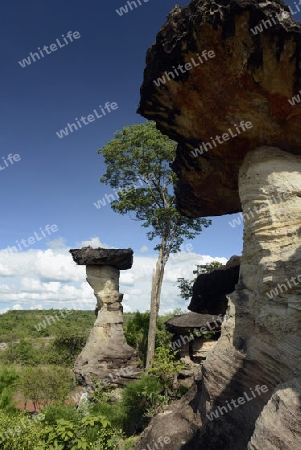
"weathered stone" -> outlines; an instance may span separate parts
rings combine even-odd
[[[188,360],[198,363],[202,361],[206,358],[207,353],[213,349],[220,334],[221,325],[223,320],[222,313],[217,318],[210,315],[199,314],[191,312],[187,314],[177,315],[165,322],[165,329],[174,335],[172,339],[171,348],[174,350],[178,350],[177,356],[180,358],[185,358],[185,363]],[[209,340],[204,338],[204,332],[209,332],[214,330],[216,333]]]
[[[301,418],[301,378],[296,378],[286,383],[278,386],[266,406],[265,406],[256,422],[255,430],[248,446],[248,450],[279,450],[300,450],[301,446],[301,432],[300,428]]]
[[[245,225],[243,250],[239,280],[230,298],[220,338],[203,365],[203,389],[199,406],[202,422],[198,437],[194,436],[182,449],[232,450],[277,449],[287,448],[291,440],[296,439],[291,448],[300,448],[300,395],[300,384],[290,381],[301,378],[301,275],[298,271],[301,264],[300,216],[301,204],[301,141],[300,125],[301,103],[294,105],[287,101],[297,94],[301,87],[301,25],[285,15],[290,9],[280,1],[258,2],[254,0],[195,0],[183,9],[176,8],[158,35],[156,42],[148,52],[139,112],[147,118],[155,120],[159,129],[179,143],[176,159],[172,166],[179,179],[176,191],[178,210],[189,217],[205,217],[243,211]],[[158,86],[153,81],[177,67],[189,62],[204,50],[213,50],[216,56]],[[251,128],[215,145],[213,140],[242,122],[251,122]],[[195,158],[192,151],[203,143],[212,142],[212,148]],[[263,31],[255,34],[250,29],[270,19],[270,25],[262,26]],[[231,402],[251,393],[251,400],[235,405]],[[267,430],[274,417],[276,426],[287,413],[278,430]],[[289,383],[290,396],[285,398],[283,383]],[[296,408],[288,405],[290,401],[298,401]],[[262,387],[267,389],[259,395],[256,390]],[[281,193],[281,202],[274,201]],[[296,413],[296,418],[290,417],[290,412]]]
[[[233,255],[225,265],[209,273],[199,275],[193,286],[193,295],[188,309],[199,314],[225,314],[227,308],[228,302],[227,294],[233,292],[238,281],[240,264],[240,257]]]
[[[186,443],[192,441],[196,444],[195,436],[197,435],[198,429],[201,424],[200,417],[197,408],[201,390],[201,383],[197,383],[179,400],[174,402],[163,410],[164,412],[157,414],[151,421],[149,425],[143,432],[139,441],[135,446],[135,450],[151,449],[155,448],[153,441],[160,448],[167,450],[182,450],[185,448],[189,448]],[[163,445],[160,445],[159,440],[160,437],[169,437],[170,441]]]
[[[129,248],[130,249],[107,249],[99,248],[95,249],[89,246],[81,249],[73,249],[69,250],[72,255],[74,261],[79,265],[98,265],[103,266],[103,265],[115,267],[117,269],[122,270],[126,270],[131,268],[133,263],[133,250]]]
[[[120,385],[127,383],[129,380],[138,378],[142,370],[138,369],[138,357],[137,352],[126,343],[123,330],[123,317],[121,311],[100,311],[84,348],[78,357],[75,363],[74,370],[75,375],[80,384],[95,386],[95,380]]]
[[[278,385],[301,375],[301,312],[300,283],[294,284],[290,277],[298,277],[301,258],[300,231],[301,227],[300,211],[301,207],[301,157],[292,155],[274,148],[265,147],[249,152],[240,170],[239,184],[240,188],[240,196],[244,212],[257,208],[259,212],[250,220],[245,221],[243,254],[241,259],[240,278],[235,291],[230,296],[229,308],[222,326],[222,333],[215,348],[205,361],[203,368],[204,389],[200,405],[203,422],[199,444],[210,450],[216,450],[222,445],[224,450],[236,449],[246,449],[253,434],[256,420],[261,415],[265,421],[265,405]],[[256,385],[266,385],[268,391],[249,402],[211,421],[207,418],[210,412],[250,392],[250,388],[254,390]],[[286,200],[276,204],[270,201],[280,191]],[[290,430],[283,430],[283,440],[290,437]],[[279,282],[283,285],[274,296],[271,290],[277,288]],[[301,426],[300,420],[297,429],[300,434]],[[301,395],[299,391],[291,395]],[[263,443],[261,448],[266,448]]]
[[[74,372],[79,383],[90,386],[94,386],[96,380],[113,384],[121,385],[132,379],[136,379],[142,371],[138,368],[138,353],[127,344],[123,330],[123,316],[121,303],[123,296],[119,291],[119,279],[120,271],[116,266],[126,268],[132,257],[132,250],[114,250],[115,254],[105,253],[96,248],[96,253],[85,247],[81,253],[79,249],[71,251],[73,258],[80,264],[84,264],[83,260],[90,263],[86,267],[87,280],[93,290],[97,301],[95,310],[97,318],[86,344],[75,363]],[[114,266],[104,264],[105,259],[111,262]]]
[[[189,217],[204,217],[239,212],[241,208],[237,184],[238,172],[246,154],[251,150],[262,145],[273,145],[294,154],[301,154],[301,140],[300,125],[301,103],[293,106],[287,101],[301,90],[301,25],[289,16],[264,27],[262,33],[254,34],[250,29],[278,13],[282,17],[289,12],[289,7],[280,1],[259,2],[255,0],[195,0],[183,8],[176,8],[158,34],[155,44],[148,50],[140,103],[138,112],[145,117],[156,121],[158,129],[179,143],[176,159],[172,166],[179,178],[176,192],[178,211]],[[183,73],[176,67],[192,62],[192,57],[198,64],[203,51],[214,51],[215,57],[209,58],[201,64]],[[236,136],[214,146],[210,138],[228,133],[229,127]],[[212,143],[212,149],[195,158],[191,151],[203,143]],[[154,82],[166,72],[173,72],[175,67],[179,74],[169,75],[170,80],[158,87]],[[241,121],[253,123],[251,128],[238,134],[235,128]]]
[[[206,328],[206,331],[215,330],[220,330],[222,321],[222,315],[214,317],[211,315],[199,314],[191,312],[192,313],[177,315],[172,317],[172,318],[165,322],[165,326],[166,330],[177,335],[189,335],[195,331],[199,334],[203,333],[199,330],[203,327]]]

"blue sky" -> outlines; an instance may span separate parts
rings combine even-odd
[[[154,244],[147,240],[144,229],[128,217],[115,214],[108,205],[97,209],[93,203],[111,193],[110,188],[100,183],[99,178],[105,170],[102,158],[96,151],[112,139],[115,131],[133,123],[143,123],[145,119],[136,114],[147,49],[154,41],[159,28],[165,23],[167,14],[175,4],[174,0],[141,0],[141,6],[120,17],[115,10],[125,4],[125,0],[95,1],[65,0],[46,2],[35,0],[3,0],[0,7],[1,95],[0,172],[1,206],[0,229],[0,309],[68,307],[78,298],[89,298],[90,305],[95,303],[85,279],[83,267],[75,267],[67,250],[89,244],[120,248],[133,248],[136,267],[145,266],[145,284],[138,286],[138,278],[124,273],[121,279],[121,292],[125,293],[126,308],[144,310],[148,307],[149,291],[147,271],[151,272],[157,256],[152,250]],[[218,258],[223,262],[234,254],[241,254],[243,225],[232,228],[228,222],[233,216],[213,217],[213,224],[191,243],[190,252],[184,249],[177,262],[183,274],[189,277],[194,264]],[[55,133],[77,118],[91,114],[107,102],[119,104],[117,109],[61,139]],[[168,286],[168,273],[163,295],[164,309],[186,305],[177,296],[173,278]],[[23,68],[18,62],[47,45],[50,53]],[[27,248],[21,245],[17,254],[7,254],[6,248],[31,237],[40,236]],[[80,37],[67,44],[63,38],[69,31],[78,32]],[[56,226],[58,231],[48,233],[44,230],[47,224]],[[50,52],[49,46],[56,43],[57,50]],[[7,158],[9,154],[21,156],[11,160]],[[181,7],[188,1],[176,0]],[[170,272],[176,273],[174,265]]]

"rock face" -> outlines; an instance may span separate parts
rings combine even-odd
[[[173,168],[179,178],[176,195],[180,212],[190,217],[202,217],[243,211],[245,226],[239,280],[230,298],[219,341],[203,365],[203,387],[199,407],[203,426],[182,449],[232,450],[301,449],[300,396],[301,358],[301,215],[301,138],[300,127],[301,103],[294,106],[288,101],[301,90],[301,26],[285,14],[289,9],[282,2],[273,0],[260,3],[254,0],[194,0],[188,7],[175,9],[158,35],[156,43],[148,52],[139,112],[147,118],[156,120],[158,128],[179,144]],[[204,51],[214,51],[215,56],[180,74],[181,68]],[[210,141],[212,145],[199,156],[193,154],[192,149]],[[252,127],[238,134],[237,127],[243,122],[251,122]],[[152,81],[164,75],[166,80],[160,86]],[[255,26],[263,24],[262,32],[254,32]],[[270,15],[277,18],[266,23]],[[235,130],[237,136],[233,136],[228,129]],[[180,76],[170,72],[176,68]]]
[[[295,378],[289,382],[279,386],[263,410],[256,423],[256,427],[248,449],[251,450],[261,450],[264,441],[264,450],[274,450],[280,448],[283,450],[300,450],[300,441],[297,436],[300,434],[301,410],[301,378]]]
[[[211,450],[218,449],[222,442],[224,449],[247,449],[253,435],[258,449],[266,447],[265,434],[257,431],[257,424],[262,429],[267,420],[265,406],[275,390],[275,395],[282,390],[282,383],[292,383],[293,379],[301,375],[301,318],[300,301],[301,284],[298,280],[301,252],[300,238],[301,178],[301,157],[292,155],[275,148],[264,147],[249,152],[240,170],[239,183],[240,196],[244,212],[253,211],[255,216],[250,220],[245,220],[244,245],[241,262],[240,279],[235,291],[230,297],[229,309],[222,327],[222,333],[217,345],[204,364],[204,389],[200,406],[202,413],[203,425],[200,431],[200,443]],[[250,392],[250,387],[254,392],[255,386],[267,386],[268,391],[243,404],[212,420],[208,419],[211,412]],[[274,450],[284,448],[291,434],[289,421],[294,425],[294,420],[288,417],[288,429],[283,429],[282,440],[274,435]],[[296,449],[301,446],[301,424],[299,420],[294,437]],[[280,203],[275,203],[271,200],[280,192],[285,200]],[[300,391],[292,392],[292,398],[300,396]],[[295,278],[296,285],[291,278]]]
[[[81,249],[71,249],[70,252],[75,262],[79,265],[108,265],[120,270],[125,270],[131,268],[133,263],[133,249],[104,249],[100,248],[94,249],[89,246]]]
[[[193,295],[188,309],[199,314],[220,314],[225,315],[228,303],[227,295],[234,291],[236,285],[239,277],[240,257],[235,255],[231,257],[229,261],[218,269],[206,274],[200,274],[194,284],[193,289]]]
[[[301,140],[300,125],[301,103],[293,106],[287,101],[301,90],[301,25],[290,17],[288,6],[281,1],[259,2],[255,0],[195,0],[183,9],[176,8],[158,34],[156,42],[148,51],[138,112],[146,118],[155,120],[158,128],[179,143],[177,156],[172,168],[178,175],[177,202],[180,212],[189,217],[202,217],[234,213],[242,210],[238,192],[238,172],[245,156],[249,151],[261,145],[272,145],[295,154],[301,154]],[[208,144],[202,155],[196,157],[190,152],[202,144],[211,143],[212,150]],[[252,127],[243,131],[239,125],[242,121],[252,123]],[[263,32],[252,33],[257,24],[262,26]],[[261,20],[277,17],[271,22],[263,26]],[[163,77],[166,81],[158,86],[153,82]],[[208,56],[210,51],[215,52],[213,59]],[[189,71],[184,68],[187,63],[192,66]],[[228,138],[222,139],[223,134],[229,134]]]
[[[84,248],[70,251],[75,261],[79,264],[86,264],[87,281],[93,289],[97,300],[96,312],[97,318],[92,329],[86,345],[76,360],[74,368],[75,375],[79,383],[93,387],[95,379],[106,383],[123,384],[132,379],[136,379],[140,372],[137,368],[138,353],[126,343],[123,331],[123,316],[121,303],[123,296],[119,291],[119,279],[120,271],[117,267],[130,268],[132,263],[132,250],[114,250]]]
[[[172,450],[191,449],[185,444],[193,440],[201,423],[198,411],[198,403],[201,391],[201,382],[198,382],[179,400],[166,407],[164,412],[160,413],[151,420],[150,424],[143,433],[139,442],[135,447],[135,450],[157,449]],[[164,445],[160,444],[160,438],[164,437],[169,438]]]

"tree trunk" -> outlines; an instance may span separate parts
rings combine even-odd
[[[159,312],[160,304],[160,298],[166,262],[165,257],[165,241],[162,241],[162,247],[159,253],[158,259],[156,264],[156,268],[153,272],[152,281],[151,300],[150,313],[150,318],[148,336],[148,344],[146,364],[146,371],[151,368],[152,363],[154,358],[155,348],[156,326],[157,317]]]
[[[151,299],[150,312],[150,317],[148,335],[147,355],[146,364],[146,370],[148,370],[151,366],[154,356],[155,345],[156,329],[156,325],[157,313],[155,293],[156,279],[156,272],[157,271],[153,270],[152,279]]]

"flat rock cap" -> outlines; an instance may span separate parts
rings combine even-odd
[[[291,10],[280,0],[261,1],[255,0],[194,0],[183,8],[176,7],[169,15],[168,20],[157,35],[156,43],[148,50],[138,112],[146,118],[156,121],[157,128],[172,139],[178,142],[177,155],[172,167],[179,179],[176,190],[177,208],[184,215],[190,217],[203,217],[234,213],[242,211],[238,191],[238,171],[248,151],[264,146],[272,146],[297,155],[301,155],[301,102],[293,104],[288,101],[298,95],[301,88],[301,28],[295,7]]]
[[[117,269],[122,270],[126,270],[131,268],[133,263],[133,251],[131,248],[125,249],[109,249],[99,248],[95,249],[89,246],[81,249],[70,249],[69,251],[72,255],[74,261],[79,265],[109,265]]]

